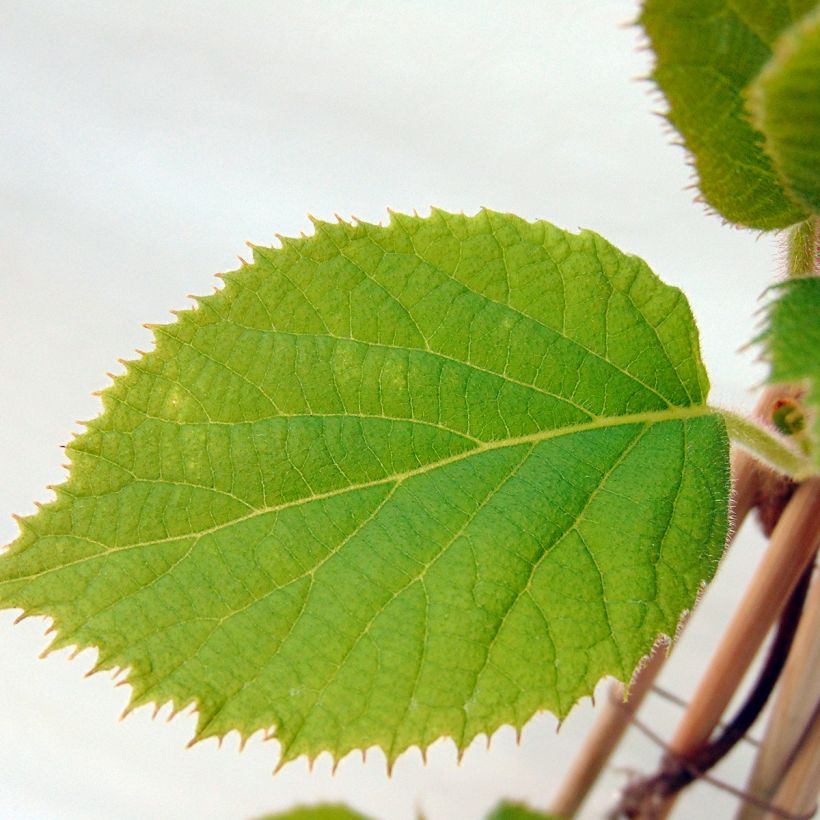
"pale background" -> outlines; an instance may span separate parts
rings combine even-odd
[[[611,0],[512,2],[157,2],[0,2],[0,385],[0,397],[0,544],[16,536],[11,512],[27,514],[63,476],[61,446],[77,428],[72,420],[95,416],[106,370],[119,371],[115,360],[151,343],[142,323],[167,321],[169,309],[187,306],[185,294],[209,292],[215,272],[233,268],[246,240],[263,243],[310,228],[305,213],[384,219],[387,207],[424,212],[431,205],[473,213],[480,205],[551,220],[564,228],[593,227],[623,249],[643,256],[664,279],[685,289],[700,324],[704,356],[714,384],[712,400],[747,409],[765,372],[752,351],[737,352],[754,334],[760,295],[779,265],[776,240],[730,229],[694,203],[684,156],[656,116],[658,96],[637,77],[647,74],[649,57],[632,27],[636,3]],[[324,757],[311,776],[299,761],[272,778],[277,744],[252,741],[241,756],[233,737],[219,751],[213,741],[185,751],[194,718],[152,722],[147,708],[118,723],[128,693],[104,676],[82,679],[94,658],[89,651],[70,664],[64,651],[39,662],[45,623],[34,619],[12,628],[13,613],[0,613],[0,811],[1,820],[207,819],[240,820],[302,802],[339,798],[381,820],[410,820],[420,808],[430,820],[477,820],[503,795],[545,806],[594,715],[589,701],[579,705],[556,736],[556,720],[540,715],[525,728],[520,746],[509,729],[498,732],[489,751],[476,742],[459,767],[453,745],[438,743],[424,768],[417,752],[405,754],[388,780],[380,752],[347,758],[333,777]],[[689,693],[762,546],[750,530],[742,535],[669,664],[662,682],[681,694]],[[679,806],[677,818],[731,816],[734,799],[701,785]],[[657,750],[635,730],[612,765],[649,770],[657,762]],[[586,817],[600,816],[624,778],[612,768],[587,806]],[[668,735],[678,712],[654,697],[644,714],[655,729]],[[743,748],[720,771],[739,786],[751,757]]]

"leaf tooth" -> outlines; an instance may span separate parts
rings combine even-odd
[[[311,214],[307,215],[314,228],[314,234],[325,233],[333,230],[334,228],[338,228],[343,222],[337,213],[334,215],[338,221],[335,225],[331,222],[317,217]],[[297,242],[299,241],[290,237],[290,242]]]
[[[30,532],[34,532],[33,528],[31,525],[29,516],[23,516],[19,514],[13,513],[11,517],[17,524],[21,532],[27,531]]]
[[[54,635],[51,641],[39,655],[39,659],[45,659],[50,656],[53,652],[63,649],[71,645],[71,640],[69,636],[61,634],[57,626],[53,623],[45,630],[45,635]]]
[[[299,239],[281,234],[276,234],[275,237],[281,244],[283,249],[287,249],[289,248],[294,249],[301,253],[299,247],[301,243]],[[263,253],[272,249],[261,247],[254,248],[255,252]]]
[[[99,657],[98,658],[94,665],[85,673],[84,677],[89,678],[106,670],[107,666],[105,660]]]
[[[75,659],[87,647],[81,646],[83,645],[76,644],[71,651],[68,656],[68,660],[71,661]]]

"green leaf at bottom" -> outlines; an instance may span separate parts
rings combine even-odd
[[[564,715],[607,674],[628,680],[659,634],[671,635],[720,559],[727,526],[728,460],[724,425],[705,405],[707,386],[690,309],[680,291],[662,284],[640,259],[623,254],[592,232],[573,233],[488,211],[471,218],[436,211],[427,219],[394,215],[389,227],[318,223],[314,236],[254,250],[254,263],[224,277],[226,287],[156,331],[157,345],[103,393],[104,413],[68,446],[72,472],[55,499],[22,524],[22,536],[0,560],[0,604],[54,618],[56,646],[99,647],[99,668],[127,667],[134,703],[196,704],[199,738],[265,730],[282,743],[282,759],[380,745],[391,762],[402,750],[450,735],[462,749],[476,736],[508,723],[520,728],[538,709]]]
[[[558,820],[555,816],[531,809],[529,806],[523,803],[505,801],[500,804],[487,816],[486,820]]]
[[[283,812],[264,816],[258,820],[369,820],[366,817],[342,804],[319,804],[312,806],[302,806]]]

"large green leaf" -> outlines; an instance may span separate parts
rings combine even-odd
[[[730,222],[762,229],[782,228],[806,218],[801,207],[786,194],[768,155],[764,152],[762,135],[751,125],[744,101],[744,90],[770,58],[775,37],[781,30],[815,5],[814,0],[645,0],[640,19],[656,57],[653,77],[669,102],[668,119],[679,132],[692,155],[702,195],[709,205]]]
[[[199,738],[269,729],[282,743],[282,760],[379,744],[391,760],[404,749],[450,735],[462,749],[474,736],[508,723],[520,727],[539,709],[563,715],[607,673],[627,681],[660,632],[672,635],[721,556],[727,524],[727,443],[723,421],[705,406],[708,383],[699,358],[696,329],[683,294],[661,283],[640,259],[622,254],[594,233],[569,234],[550,225],[486,211],[472,218],[435,211],[429,219],[394,215],[388,227],[317,223],[314,237],[284,240],[281,249],[254,248],[254,263],[224,277],[225,287],[156,332],[157,344],[103,393],[104,414],[67,447],[72,471],[54,500],[22,524],[22,535],[0,562],[0,604],[54,618],[56,646],[100,647],[99,667],[127,667],[134,703],[197,704]]]
[[[806,277],[789,280],[778,288],[779,294],[769,307],[768,326],[762,338],[771,367],[769,381],[773,383],[806,383],[805,403],[812,418],[810,428],[813,463],[820,471],[820,277]]]
[[[820,7],[784,33],[776,43],[774,56],[749,89],[749,102],[755,124],[765,136],[767,153],[771,156],[780,175],[794,199],[810,212],[820,213]]]

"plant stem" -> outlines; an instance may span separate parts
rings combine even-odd
[[[807,220],[793,227],[789,233],[787,242],[788,268],[788,273],[790,277],[810,276],[818,273],[818,244],[820,229],[820,221],[815,217],[811,217]]]
[[[765,463],[796,481],[806,480],[815,472],[810,461],[790,448],[783,439],[767,429],[744,417],[722,408],[711,408],[717,413],[721,415],[726,425],[729,436],[738,445],[749,451]]]

